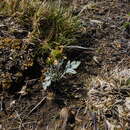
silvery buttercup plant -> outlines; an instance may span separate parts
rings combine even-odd
[[[64,77],[66,73],[67,74],[74,74],[78,73],[74,70],[78,68],[81,63],[80,61],[71,61],[73,62],[69,61],[68,61],[66,65],[64,70],[62,70],[63,65],[63,61],[53,66],[51,66],[45,74],[45,78],[43,83],[42,84],[44,90],[48,89],[46,88],[50,86],[52,82],[54,82],[58,81]]]

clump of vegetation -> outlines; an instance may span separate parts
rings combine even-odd
[[[68,45],[73,44],[76,40],[76,32],[79,31],[80,27],[80,21],[79,21],[77,16],[73,16],[70,9],[61,6],[60,3],[52,2],[47,2],[39,0],[14,0],[8,1],[10,0],[8,0],[2,1],[1,6],[0,14],[3,14],[11,18],[12,22],[13,25],[17,24],[18,25],[16,29],[15,30],[15,34],[20,32],[16,32],[20,29],[27,31],[28,35],[24,37],[25,41],[20,38],[15,39],[11,36],[6,38],[2,37],[0,40],[2,44],[1,45],[1,49],[3,49],[7,46],[9,46],[8,49],[9,53],[8,58],[10,56],[10,52],[13,56],[14,63],[12,68],[15,68],[19,63],[18,69],[15,71],[20,71],[20,73],[25,73],[24,71],[29,69],[32,67],[33,69],[34,64],[39,64],[40,67],[41,65],[41,72],[45,67],[46,66],[53,66],[56,62],[60,63],[59,62],[67,58],[64,53],[64,47]],[[9,30],[10,31],[9,35],[13,35],[12,33],[14,29],[11,24]],[[22,53],[28,53],[26,59],[25,56],[20,56],[24,54]],[[21,61],[21,57],[23,57],[22,62],[19,61]],[[12,71],[8,72],[12,75]],[[24,48],[23,50],[21,49]]]
[[[18,14],[22,13],[20,14],[25,13],[23,12],[27,11],[27,9],[32,8],[32,9],[36,9],[36,6],[38,9],[37,4],[41,1],[39,0],[31,0],[33,1],[27,0],[10,0],[12,1],[8,0],[5,0],[1,2],[1,11],[0,9],[1,14],[10,15],[8,16],[13,15],[15,15],[13,14],[20,13]],[[32,14],[35,12],[30,12],[28,13]]]
[[[125,31],[127,34],[129,38],[130,32],[130,13],[128,13],[128,21],[124,23],[124,24]]]
[[[73,17],[71,13],[66,9],[62,7],[58,8],[57,7],[54,3],[54,5],[43,3],[39,9],[35,14],[33,21],[33,24],[34,28],[33,33],[34,33],[38,34],[39,38],[44,39],[48,42],[55,42],[55,44],[61,44],[59,45],[70,44],[74,39],[74,32],[76,32],[78,28],[78,23],[76,17]]]
[[[59,59],[63,58],[63,46],[65,46],[71,44],[75,42],[76,38],[75,32],[77,32],[79,28],[79,22],[77,17],[73,16],[72,15],[68,10],[63,7],[60,7],[55,4],[51,3],[50,4],[46,3],[42,3],[42,4],[39,8],[35,14],[33,18],[33,30],[30,35],[30,39],[32,42],[36,42],[40,41],[40,43],[38,46],[39,51],[37,51],[37,52],[42,54],[43,56],[44,52],[48,53],[49,59],[51,58],[53,62],[55,59]],[[39,55],[38,53],[37,55]],[[42,53],[43,51],[43,54]]]
[[[45,81],[43,83],[43,87],[46,91],[47,87],[49,87],[53,81],[54,83],[59,81],[67,74],[74,74],[78,73],[74,70],[78,68],[81,62],[79,61],[75,61],[71,62],[69,60],[64,68],[63,70],[63,61],[62,61],[58,63],[57,63],[53,66],[49,68],[47,72],[45,74],[46,78],[45,76]]]
[[[2,8],[1,13],[5,12],[9,15],[12,15],[20,25],[29,30],[30,32],[28,37],[30,42],[39,43],[37,52],[36,52],[38,57],[39,54],[40,56],[44,54],[44,52],[53,57],[59,58],[59,53],[62,53],[61,48],[62,45],[68,45],[74,43],[76,39],[76,34],[75,34],[79,29],[80,22],[79,21],[77,16],[73,16],[70,10],[70,9],[61,6],[60,3],[52,2],[48,2],[37,0],[31,0],[33,1],[25,0],[13,0],[11,1],[6,1],[2,2],[3,7]],[[53,52],[53,56],[51,55]]]

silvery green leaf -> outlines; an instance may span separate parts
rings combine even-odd
[[[46,88],[49,87],[51,84],[51,79],[47,80],[45,78],[45,80],[42,84],[44,90],[48,89]]]
[[[71,64],[71,68],[73,69],[77,69],[81,63],[80,61],[72,61]]]
[[[47,75],[46,76],[45,81],[50,80],[51,80],[51,76]]]
[[[69,60],[66,65],[66,68],[70,68],[71,66],[71,62]]]
[[[69,67],[66,71],[66,73],[72,74],[76,74],[77,72],[74,70],[70,68]]]
[[[79,68],[77,67],[82,63],[79,61],[71,61],[73,62],[68,61],[66,66],[66,70],[68,68],[75,69]]]

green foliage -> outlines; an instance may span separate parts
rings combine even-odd
[[[5,15],[9,14],[7,15],[13,15],[17,13],[20,14],[21,12],[21,14],[25,13],[28,9],[35,9],[36,10],[39,6],[41,3],[41,1],[39,0],[30,0],[32,1],[28,0],[5,0],[3,1],[2,1],[0,6],[1,8],[0,12],[5,14]],[[32,11],[33,10],[29,10],[30,15],[34,13],[30,11]]]
[[[130,22],[126,22],[124,25],[125,28],[129,28],[127,27],[130,26]]]
[[[52,50],[51,53],[52,58],[56,59],[60,59],[62,56],[62,52],[59,50]]]
[[[130,79],[129,77],[126,81],[126,85],[130,85]]]
[[[77,17],[72,16],[72,15],[69,10],[62,7],[58,8],[60,6],[58,6],[54,3],[51,4],[51,3],[48,4],[44,2],[39,8],[35,14],[33,20],[33,33],[32,31],[33,37],[37,37],[37,38],[45,40],[49,43],[53,43],[55,42],[60,45],[64,45],[69,44],[75,41],[75,37],[74,33],[79,29],[79,22],[77,18]]]
[[[75,42],[76,38],[75,32],[77,32],[78,31],[80,27],[80,23],[78,19],[78,17],[73,16],[69,9],[63,8],[65,7],[60,7],[60,6],[53,2],[51,3],[43,2],[39,7],[39,8],[35,13],[33,19],[33,30],[30,35],[30,38],[31,42],[39,43],[37,42],[41,41],[43,42],[38,46],[39,50],[38,52],[41,57],[41,52],[43,56],[45,51],[45,49],[43,49],[45,43],[47,48],[46,51],[49,57],[49,60],[47,60],[47,63],[54,63],[52,62],[56,59],[62,59],[63,55],[60,47],[62,46],[71,44]],[[43,50],[43,53],[42,51]]]
[[[75,31],[76,33],[79,29],[80,21],[79,23],[78,17],[72,15],[70,9],[62,7],[61,5],[55,2],[51,1],[52,2],[47,2],[39,0],[11,0],[7,0],[3,2],[2,3],[2,8],[1,13],[7,14],[13,16],[18,24],[30,31],[30,33],[28,36],[28,41],[37,44],[36,55],[38,58],[38,55],[44,57],[44,54],[46,54],[52,58],[57,59],[61,58],[62,54],[61,50],[59,48],[62,44],[62,46],[71,44],[75,42],[76,38]]]
[[[130,22],[125,22],[124,25],[125,28],[128,28],[130,26]],[[128,14],[128,17],[130,17],[130,11]]]

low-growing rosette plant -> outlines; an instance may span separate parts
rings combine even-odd
[[[45,78],[43,83],[42,84],[44,90],[46,90],[50,85],[51,87],[52,82],[57,82],[61,80],[66,74],[72,74],[70,75],[78,73],[76,71],[76,70],[79,66],[81,63],[80,61],[68,61],[65,66],[64,68],[63,66],[63,62],[65,61],[61,61],[61,62],[54,65],[48,68],[48,70],[45,74]]]

